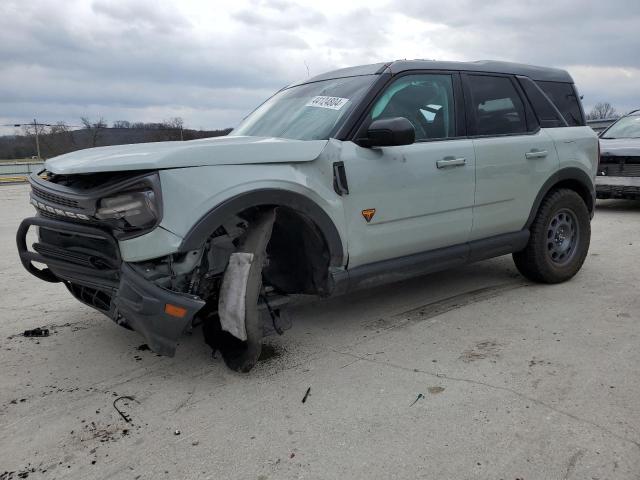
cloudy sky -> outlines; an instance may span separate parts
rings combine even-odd
[[[0,0],[0,124],[24,122],[34,118],[49,123],[61,120],[77,125],[81,116],[108,120],[159,121],[179,116],[192,128],[221,128],[232,126],[275,90],[287,84],[333,68],[404,58],[451,60],[499,59],[567,68],[576,81],[587,110],[598,101],[610,101],[620,112],[640,107],[640,0],[496,0],[346,0],[301,1],[279,0],[184,0],[169,2],[158,0]],[[0,133],[12,133],[14,128],[4,128]]]

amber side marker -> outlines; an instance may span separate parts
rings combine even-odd
[[[362,215],[368,223],[369,223],[375,214],[376,213],[376,209],[365,209],[361,211]]]
[[[171,304],[166,304],[164,309],[165,313],[171,316],[179,318],[183,318],[187,313],[187,309]]]

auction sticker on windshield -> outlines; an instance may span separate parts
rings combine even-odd
[[[305,104],[305,106],[324,108],[335,110],[339,110],[350,100],[345,98],[328,96],[314,96],[310,101]]]

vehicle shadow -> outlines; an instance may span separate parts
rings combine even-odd
[[[436,315],[457,308],[463,308],[470,303],[460,296],[497,287],[496,296],[503,294],[501,288],[526,284],[525,280],[517,272],[510,258],[507,256],[329,299],[310,297],[299,299],[292,308],[293,327],[281,336],[275,335],[263,339],[265,354],[254,370],[246,376],[228,370],[218,353],[214,358],[210,348],[205,344],[201,326],[181,337],[175,358],[163,357],[149,351],[142,336],[114,325],[111,320],[82,306],[65,314],[69,327],[61,328],[39,347],[29,347],[30,361],[19,366],[15,373],[27,376],[36,365],[49,373],[30,377],[33,387],[49,385],[51,377],[63,379],[71,367],[77,373],[74,379],[60,380],[60,388],[86,388],[86,394],[101,392],[114,392],[140,395],[157,393],[163,384],[170,389],[198,386],[204,387],[209,384],[221,385],[242,384],[248,377],[265,383],[273,375],[301,367],[315,357],[326,356],[330,349],[340,349],[373,334],[380,324],[392,323],[395,316],[419,308],[425,308],[427,316],[432,305]],[[442,301],[450,299],[454,307],[442,309]]]
[[[305,344],[328,344],[339,338],[348,344],[348,338],[355,339],[369,331],[371,321],[400,314],[424,306],[428,312],[430,306],[447,299],[453,299],[478,291],[496,290],[496,294],[513,287],[524,286],[529,282],[517,272],[510,256],[501,257],[372,288],[360,290],[337,297],[323,298],[312,296],[300,296],[293,299],[290,310],[293,326],[282,335],[273,335],[264,338],[263,345],[274,346],[286,350],[296,350],[295,345],[301,341]],[[211,357],[211,349],[205,344],[201,326],[197,326],[190,335],[182,335],[176,356],[187,361],[199,362]],[[460,301],[459,308],[465,307],[465,301]],[[301,359],[293,359],[293,363],[298,363]],[[263,360],[270,360],[268,353]]]
[[[291,313],[294,323],[290,336],[295,337],[302,332],[323,337],[327,340],[349,337],[355,338],[367,333],[372,322],[423,307],[428,311],[431,305],[475,292],[521,285],[527,282],[517,271],[509,255],[497,258],[414,278],[373,288],[357,291],[341,296],[324,299],[315,298],[298,303],[291,308]],[[464,307],[465,301],[460,301],[460,307]],[[285,341],[289,332],[282,337]]]

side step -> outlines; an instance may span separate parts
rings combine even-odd
[[[331,295],[339,295],[352,291],[400,281],[466,264],[515,252],[522,250],[527,244],[530,233],[527,228],[517,232],[509,233],[467,243],[359,266],[352,269],[336,271],[330,273],[332,285]]]

